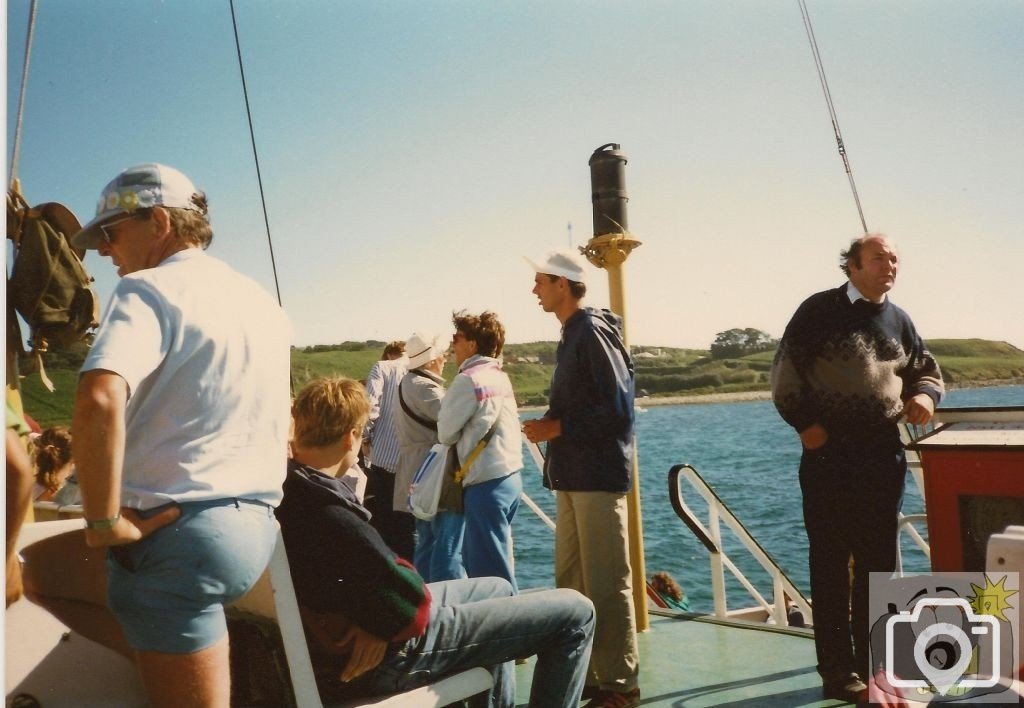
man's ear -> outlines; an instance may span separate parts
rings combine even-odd
[[[362,440],[362,434],[360,429],[356,427],[352,427],[343,437],[343,449],[347,452],[360,447]]]
[[[152,207],[151,214],[151,218],[155,228],[157,235],[163,235],[169,233],[171,229],[170,224],[169,212],[164,208],[160,206]]]

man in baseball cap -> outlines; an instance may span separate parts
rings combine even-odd
[[[99,249],[102,243],[107,240],[105,228],[127,215],[131,216],[156,206],[194,211],[206,217],[206,203],[205,194],[196,188],[188,177],[174,168],[155,163],[144,163],[126,169],[106,185],[102,192],[97,205],[95,217],[71,238],[72,246],[84,249]]]
[[[121,275],[81,371],[73,415],[76,463],[87,528],[25,566],[34,598],[78,631],[127,655],[135,654],[152,705],[229,705],[230,675],[224,606],[248,591],[267,565],[278,535],[272,509],[281,501],[289,424],[289,362],[291,329],[283,310],[261,286],[204,252],[212,237],[204,195],[178,170],[152,162],[126,169],[103,189],[95,218],[71,239],[73,244],[110,257]],[[71,617],[61,614],[70,601],[83,610]],[[105,561],[87,547],[109,548]]]
[[[572,282],[584,283],[586,275],[584,266],[585,262],[581,255],[571,250],[557,250],[549,252],[543,260],[537,262],[529,258],[525,258],[535,272],[557,277],[563,277]]]

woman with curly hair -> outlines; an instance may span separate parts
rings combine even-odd
[[[36,482],[33,493],[33,501],[58,501],[64,503],[77,503],[78,499],[66,500],[55,499],[74,471],[72,456],[70,427],[64,426],[55,426],[46,429],[33,440],[33,457],[35,465]]]
[[[511,524],[518,507],[523,485],[519,473],[523,466],[521,432],[517,406],[509,376],[502,371],[501,355],[505,337],[504,328],[493,311],[475,315],[462,311],[453,314],[455,333],[451,342],[459,370],[441,404],[438,420],[438,440],[445,444],[455,444],[463,473],[465,527],[462,553],[464,566],[469,577],[502,577],[517,587],[514,575],[511,544]],[[474,459],[473,451],[482,447]]]

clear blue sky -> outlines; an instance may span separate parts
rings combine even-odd
[[[540,310],[530,292],[533,275],[521,257],[568,245],[569,221],[578,246],[592,234],[588,156],[600,144],[618,142],[627,154],[631,228],[644,243],[627,261],[629,334],[634,344],[706,347],[720,330],[753,326],[779,336],[797,304],[810,293],[842,283],[836,254],[861,228],[839,157],[795,0],[580,2],[237,0],[239,27],[283,299],[301,344],[407,337],[416,328],[448,331],[451,309],[496,310],[514,342],[558,338],[557,320]],[[1006,340],[1024,349],[1024,139],[1024,3],[1017,1],[850,1],[810,2],[810,10],[870,229],[890,233],[905,259],[892,299],[910,312],[923,336]],[[86,222],[104,184],[127,165],[152,160],[177,166],[208,192],[216,235],[211,252],[274,288],[227,0],[41,0],[26,105],[20,176],[29,201],[62,201]],[[7,1],[7,165],[23,60],[28,0]],[[86,260],[105,299],[114,285],[113,268],[93,253]],[[592,271],[590,304],[607,305],[605,276]]]

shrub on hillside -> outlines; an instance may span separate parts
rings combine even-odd
[[[759,373],[750,369],[743,369],[730,372],[722,378],[725,384],[743,384],[756,383],[759,379]]]

